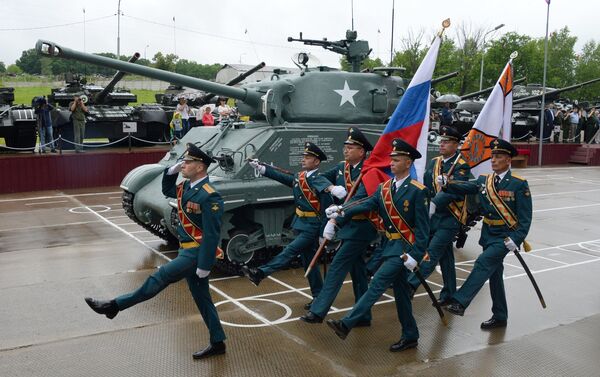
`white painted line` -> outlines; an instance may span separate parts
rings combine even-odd
[[[113,219],[124,218],[128,218],[128,216],[124,215],[120,215],[118,216],[114,216],[104,217],[107,219]]]
[[[131,234],[145,233],[152,234],[152,233],[147,230],[141,230],[137,231],[133,231],[129,232]],[[110,217],[105,217],[108,219],[110,219]]]
[[[506,262],[506,257],[503,262],[504,265],[512,267],[518,269],[523,270],[525,269],[521,266],[514,265]],[[507,257],[510,255],[512,254],[508,254]]]
[[[112,197],[108,197],[109,200],[114,199],[122,199],[122,197],[120,196],[115,196],[117,197],[113,196]]]
[[[597,203],[593,204],[575,206],[561,207],[554,208],[535,210],[533,210],[533,213],[545,212],[563,210],[573,209],[582,208],[592,207],[596,206],[600,206],[600,203]]]
[[[542,194],[533,195],[534,198],[538,198],[542,197],[558,195],[563,195],[581,193],[596,192],[600,191],[600,189],[593,189],[591,190],[571,191]]]
[[[268,276],[268,278],[285,287],[289,289],[293,290],[297,293],[309,298],[312,300],[313,299],[312,295],[307,294],[288,284],[282,281],[271,276]]]
[[[61,227],[75,225],[82,225],[102,222],[99,220],[95,220],[91,221],[87,221],[77,222],[66,223],[56,224],[46,225],[32,226],[22,227],[10,228],[0,229],[0,232],[8,232],[22,230],[39,229],[48,228]]]
[[[433,285],[438,287],[443,288],[443,285],[439,284],[429,280],[425,280],[431,285]]]
[[[5,202],[27,201],[36,200],[63,198],[81,197],[88,196],[96,196],[110,194],[117,194],[122,192],[99,192],[95,193],[75,194],[71,195],[61,194],[49,196],[30,197],[22,198],[0,199],[0,203]]]
[[[564,265],[568,265],[568,263],[560,261],[546,257],[535,254],[525,253],[520,254],[523,256],[527,256],[534,257],[547,260],[552,262]]]
[[[67,203],[70,201],[66,200],[63,200],[59,201],[51,201],[43,202],[29,203],[25,203],[26,206],[41,205],[49,204],[62,203]]]

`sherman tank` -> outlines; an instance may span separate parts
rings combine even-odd
[[[14,105],[14,88],[10,87],[0,88],[0,137],[5,139],[5,143],[7,147],[27,150],[35,148],[36,142],[36,116],[32,107],[21,105]]]
[[[116,85],[125,76],[126,72],[118,71],[105,87],[91,84],[87,84],[86,80],[78,75],[68,74],[64,77],[66,84],[64,88],[53,89],[47,100],[56,106],[53,112],[53,125],[57,128],[62,138],[68,140],[73,140],[73,131],[69,107],[74,95],[81,96],[89,111],[86,117],[86,138],[108,138],[111,142],[122,138],[128,134],[124,130],[123,122],[136,122],[136,131],[130,134],[140,139],[159,142],[169,140],[168,118],[165,112],[159,105],[145,104],[136,107],[129,105],[138,100],[136,95],[124,90],[115,90]],[[137,52],[129,59],[129,63],[133,63],[140,57]],[[70,144],[63,142],[63,148],[71,148]]]
[[[342,159],[342,143],[350,126],[359,126],[371,141],[375,143],[405,90],[408,80],[392,75],[393,71],[383,69],[368,73],[360,72],[361,63],[368,55],[370,51],[367,41],[357,40],[356,31],[348,31],[344,40],[337,41],[293,39],[308,44],[316,44],[345,56],[353,67],[353,73],[325,67],[307,68],[307,57],[299,53],[298,60],[303,68],[300,73],[273,75],[270,80],[234,87],[98,56],[74,51],[47,41],[38,41],[36,48],[39,53],[48,56],[74,59],[153,78],[235,99],[239,114],[250,120],[244,122],[228,121],[218,127],[195,127],[156,164],[144,165],[133,170],[122,180],[123,206],[128,216],[153,233],[175,243],[176,203],[162,195],[161,184],[163,170],[177,162],[184,152],[186,143],[194,143],[219,161],[209,167],[209,174],[216,190],[222,194],[225,204],[221,238],[225,259],[218,262],[219,267],[229,273],[238,273],[239,266],[262,264],[293,239],[290,223],[294,210],[291,190],[274,181],[257,176],[246,159],[254,158],[290,171],[299,171],[304,142],[311,141],[320,146],[329,157],[320,169],[328,169]]]

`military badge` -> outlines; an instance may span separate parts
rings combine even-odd
[[[214,213],[215,212],[219,211],[219,207],[218,203],[213,203],[211,207],[211,209]]]

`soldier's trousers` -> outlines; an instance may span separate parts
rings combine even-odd
[[[267,276],[288,266],[291,261],[299,254],[305,271],[308,267],[315,253],[318,242],[318,233],[309,231],[300,231],[292,242],[288,245],[276,256],[268,263],[258,268]],[[307,277],[313,298],[317,297],[320,293],[323,285],[322,279],[318,265],[315,266]]]
[[[423,261],[420,265],[420,271],[425,279],[431,275],[435,269],[435,267],[439,262],[442,273],[443,281],[443,287],[440,293],[440,299],[445,300],[450,299],[456,290],[456,280],[455,261],[452,243],[456,235],[457,229],[450,229],[442,228],[436,230],[431,239],[428,246],[427,251],[429,255],[429,261]],[[414,273],[409,274],[409,284],[416,290],[421,283]]]
[[[402,338],[408,340],[415,340],[419,338],[418,328],[412,312],[412,306],[408,291],[409,289],[407,277],[409,272],[404,266],[403,260],[398,256],[385,257],[383,263],[373,278],[368,289],[355,305],[350,313],[342,319],[343,324],[350,329],[354,327],[357,322],[361,320],[382,295],[391,284],[393,288],[397,313],[400,322],[402,326]]]
[[[342,286],[347,273],[350,272],[352,280],[355,301],[356,303],[368,288],[368,284],[365,263],[363,257],[366,249],[369,245],[371,241],[353,240],[344,240],[341,245],[334,258],[327,273],[321,292],[311,305],[310,311],[323,319],[327,314],[331,306]],[[371,312],[369,310],[361,320],[371,321]]]
[[[487,245],[480,256],[476,260],[473,269],[465,282],[458,291],[454,294],[453,298],[464,307],[467,308],[473,299],[488,279],[490,283],[490,292],[493,304],[492,306],[493,318],[500,320],[507,320],[508,313],[504,286],[503,281],[503,260],[508,252],[502,240]]]
[[[205,323],[209,330],[211,343],[223,341],[226,337],[220,322],[217,311],[213,303],[209,290],[209,278],[200,278],[196,275],[197,261],[197,257],[187,250],[180,250],[178,257],[177,257],[161,267],[156,271],[152,273],[141,287],[130,293],[122,295],[116,298],[116,302],[119,310],[123,310],[154,297],[169,285],[185,278],[197,307]]]

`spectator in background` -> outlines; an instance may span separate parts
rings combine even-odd
[[[169,125],[170,129],[170,132],[171,140],[174,144],[180,139],[183,137],[183,124],[182,117],[181,113],[180,113],[176,111],[173,115],[172,119]]]
[[[85,126],[86,120],[85,116],[88,111],[88,109],[82,99],[82,98],[77,95],[75,95],[72,102],[68,105],[71,112],[71,117],[73,125],[74,135],[75,149],[76,153],[83,153],[83,143],[85,136]]]
[[[575,107],[568,113],[569,117],[569,134],[568,138],[572,140],[568,140],[573,143],[577,142],[576,137],[578,127],[580,118],[579,113],[579,107]]]
[[[40,144],[39,153],[46,153],[46,147],[49,146],[52,153],[56,153],[55,146],[53,140],[52,123],[51,116],[50,112],[54,109],[52,105],[48,104],[46,98],[42,97],[36,102],[35,112],[37,116],[38,133],[40,138]]]
[[[214,126],[214,118],[211,112],[211,107],[207,105],[204,109],[201,122],[203,126]]]
[[[450,103],[446,101],[442,110],[441,117],[441,121],[440,125],[443,126],[451,126],[453,122],[453,113],[451,109],[450,108]]]
[[[559,140],[560,132],[562,129],[563,133],[563,138],[567,133],[565,132],[567,132],[564,127],[564,115],[563,110],[557,110],[553,123],[555,133],[553,142],[558,142]]]
[[[555,115],[554,116],[554,111],[552,110],[553,106],[552,104],[547,104],[545,109],[544,112],[544,117],[543,138],[543,142],[550,142],[549,137],[550,137],[553,126]]]
[[[183,136],[189,131],[190,127],[189,119],[190,117],[190,112],[191,112],[189,107],[187,104],[187,99],[183,97],[179,97],[179,102],[176,108],[176,111],[181,114],[182,126],[182,136]]]
[[[597,114],[596,108],[592,108],[588,114],[589,114],[588,118],[585,124],[584,135],[584,139],[586,143],[590,143],[595,134],[598,129],[598,125],[599,121]]]
[[[217,110],[219,114],[219,122],[226,118],[230,115],[232,111],[231,107],[227,104],[227,98],[223,97],[219,97]]]

